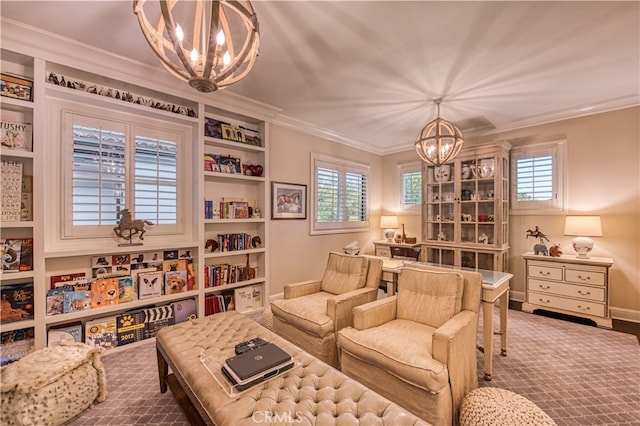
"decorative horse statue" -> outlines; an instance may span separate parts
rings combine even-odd
[[[143,236],[145,232],[144,225],[153,225],[153,222],[146,220],[140,220],[132,219],[131,213],[128,209],[124,209],[117,212],[117,216],[121,216],[118,226],[114,228],[114,233],[119,237],[130,241],[133,236],[139,234],[140,241],[144,239]],[[124,233],[128,230],[128,234]]]

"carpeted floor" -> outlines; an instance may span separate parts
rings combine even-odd
[[[480,386],[493,386],[511,390],[533,401],[555,420],[558,425],[640,425],[640,346],[635,335],[606,330],[587,325],[510,310],[508,325],[508,356],[493,355],[493,379],[490,383],[483,380],[483,355],[478,351],[478,371]],[[109,394],[106,401],[95,406],[73,421],[70,425],[189,425],[169,390],[165,395],[159,392],[154,342],[150,342],[102,356],[106,369]],[[494,337],[494,354],[499,354],[499,336]],[[478,343],[482,345],[482,335],[478,334]],[[495,324],[499,321],[496,313]]]

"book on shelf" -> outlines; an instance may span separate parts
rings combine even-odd
[[[2,273],[16,273],[20,271],[20,262],[22,247],[22,239],[1,239],[2,247]]]
[[[50,326],[47,335],[47,346],[52,347],[62,342],[77,342],[79,343],[83,341],[83,332],[82,334],[83,327],[81,321],[76,322]]]
[[[3,72],[4,73],[0,73],[0,95],[3,96],[26,101],[31,101],[32,95],[33,81],[28,77],[16,74]]]
[[[33,238],[22,238],[21,241],[21,247],[19,269],[21,271],[29,271],[33,270]]]
[[[54,289],[58,287],[62,287],[69,286],[74,287],[84,285],[82,286],[87,286],[88,282],[85,272],[77,272],[73,273],[58,275],[52,275],[50,278],[50,288]]]
[[[0,333],[0,366],[14,362],[27,355],[35,350],[35,335],[33,326],[28,328],[9,331]]]
[[[173,305],[166,305],[164,306],[159,306],[151,308],[143,309],[145,326],[144,333],[144,339],[155,337],[160,329],[166,326],[174,324],[174,320]]]
[[[81,290],[70,289],[63,292],[63,313],[70,313],[84,310],[85,304],[86,290]]]
[[[93,280],[90,285],[91,297],[91,308],[97,308],[119,304],[119,282],[118,278],[112,278],[98,278]]]
[[[30,152],[32,151],[32,124],[28,123],[20,122],[12,118],[3,110],[0,119],[0,145],[5,148],[10,150]]]
[[[187,275],[186,264],[184,270],[174,270],[165,272],[165,294],[173,294],[185,292],[187,291]]]
[[[119,303],[128,302],[132,301],[137,299],[137,292],[136,287],[131,276],[125,276],[121,277],[118,277],[119,289]]]
[[[258,284],[235,289],[234,290],[234,294],[236,309],[237,311],[243,313],[252,310],[261,308],[263,304],[262,291],[262,286]]]
[[[187,299],[172,303],[173,310],[174,314],[174,320],[175,324],[188,321],[189,320],[193,320],[197,318],[197,301],[194,299]]]
[[[210,295],[205,298],[205,316],[228,311],[235,310],[235,305],[234,296],[232,292],[223,292],[222,294]]]
[[[33,282],[5,285],[0,286],[0,323],[14,322],[15,321],[30,320],[34,318],[34,293]]]
[[[116,322],[118,345],[119,346],[144,340],[145,321],[144,323],[145,316],[143,310],[136,310],[123,313],[116,317]]]
[[[109,349],[113,348],[117,346],[117,339],[116,316],[110,316],[88,321],[85,324],[85,343],[90,346],[97,346]]]
[[[138,274],[138,296],[139,300],[152,298],[161,296],[164,285],[164,272],[160,271],[153,272],[147,272]]]
[[[1,210],[0,212],[2,221],[20,221],[22,209],[22,178],[23,166],[22,162],[12,161],[7,161],[3,160],[0,165],[0,174],[2,182],[1,201]]]

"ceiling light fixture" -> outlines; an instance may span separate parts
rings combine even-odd
[[[441,100],[438,99],[434,101],[437,106],[437,118],[426,125],[419,134],[414,146],[418,155],[423,161],[439,166],[449,162],[458,155],[464,143],[464,139],[462,133],[457,126],[446,120],[440,118],[440,106]]]
[[[134,11],[146,40],[169,72],[177,78],[188,81],[189,85],[201,92],[211,92],[223,88],[244,78],[252,68],[259,53],[259,31],[257,18],[250,1],[172,0],[134,0]],[[155,26],[150,22],[158,22]]]

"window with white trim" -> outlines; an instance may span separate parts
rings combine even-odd
[[[422,201],[422,178],[421,163],[415,162],[397,166],[399,170],[400,192],[401,197],[400,202],[401,208],[406,210],[419,208]]]
[[[369,166],[326,156],[312,154],[311,159],[312,163],[313,181],[311,202],[312,217],[311,234],[343,232],[357,230],[368,229],[368,202]]]
[[[172,123],[156,121],[95,109],[86,111],[66,110],[62,111],[64,157],[63,161],[65,198],[64,213],[64,238],[82,238],[101,237],[113,235],[113,229],[119,222],[118,212],[126,208],[131,212],[133,218],[153,222],[155,234],[180,234],[183,230],[181,192],[179,188],[183,187],[182,146],[187,141],[186,128]]]
[[[566,147],[564,141],[512,148],[511,153],[511,214],[526,214],[534,212],[539,213],[544,211],[551,212],[558,212],[563,210],[564,204],[564,160]]]

